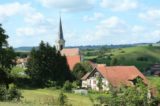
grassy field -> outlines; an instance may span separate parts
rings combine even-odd
[[[102,63],[107,65],[111,65],[110,64],[113,58],[116,58],[117,60],[117,61],[116,65],[134,65],[140,69],[141,71],[145,71],[150,65],[155,63],[160,62],[160,47],[148,46],[138,46],[136,47],[121,48],[115,49],[108,49],[92,50],[86,50],[82,51],[82,52],[84,56],[84,60],[89,60],[93,61],[97,63]]]
[[[53,106],[53,103],[56,103],[52,101],[58,100],[57,99],[59,95],[60,91],[61,90],[59,90],[48,88],[44,89],[22,89],[21,91],[24,98],[22,98],[22,101],[17,103],[11,102],[0,102],[0,106]],[[68,103],[72,104],[72,106],[91,106],[93,105],[90,100],[89,97],[90,96],[86,96],[78,94],[69,93],[65,93],[65,94],[68,98]],[[160,77],[156,77],[150,76],[151,77],[147,77],[149,81],[149,84],[152,86],[156,87],[160,87]],[[99,95],[106,95],[104,94],[90,94],[92,98],[96,98]]]
[[[150,76],[151,77],[147,77],[151,86],[155,87],[159,89],[160,89],[160,77]]]
[[[52,105],[53,106],[52,101],[57,99],[60,92],[60,90],[46,89],[36,89],[34,90],[22,90],[22,94],[24,97],[21,102],[17,103],[11,102],[12,103],[6,102],[0,102],[0,106],[48,106]],[[92,106],[92,105],[91,101],[90,101],[88,96],[86,96],[70,93],[65,93],[65,94],[68,98],[68,102],[74,106]]]

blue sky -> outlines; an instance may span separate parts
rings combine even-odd
[[[59,14],[61,10],[62,22],[63,20],[64,37],[66,41],[66,46],[89,45],[117,44],[129,44],[134,43],[155,42],[160,40],[160,1],[158,0],[0,0],[0,22],[3,26],[9,36],[8,40],[10,45],[14,47],[25,46],[37,46],[41,40],[48,42],[54,46],[58,31]]]

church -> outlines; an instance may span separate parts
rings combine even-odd
[[[60,16],[59,27],[58,38],[57,38],[55,46],[57,51],[60,51],[61,55],[66,56],[67,62],[71,71],[72,71],[74,67],[76,64],[81,62],[82,58],[81,57],[79,48],[65,48],[65,42],[66,42],[63,35],[63,31],[61,18]]]

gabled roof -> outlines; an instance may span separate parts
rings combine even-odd
[[[85,80],[93,73],[95,69],[101,73],[102,76],[109,81],[111,85],[116,87],[121,85],[123,84],[128,86],[132,85],[132,82],[131,81],[139,77],[142,78],[143,82],[146,84],[147,84],[147,80],[143,74],[134,66],[107,66],[104,64],[98,64],[94,70],[88,74],[84,77],[83,76],[82,80]]]
[[[147,84],[147,80],[143,74],[134,66],[112,66],[110,67],[106,67],[106,74],[104,74],[104,77],[108,79],[110,83],[114,86],[120,86],[122,84],[128,85],[132,85],[132,82],[131,81],[139,77],[142,79],[145,84]]]
[[[81,62],[81,58],[78,54],[77,56],[66,56],[67,62],[69,66],[70,70],[74,70],[73,69],[76,64]]]
[[[65,48],[61,50],[61,54],[67,56],[71,56],[80,55],[80,53],[79,48]]]
[[[61,55],[62,55],[66,56],[67,62],[69,66],[70,70],[74,70],[73,69],[76,64],[81,62],[81,58],[79,48],[65,48],[61,50]]]

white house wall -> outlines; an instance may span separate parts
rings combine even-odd
[[[91,77],[86,80],[83,80],[82,83],[82,87],[85,88],[91,88],[91,89],[99,91],[99,89],[97,85],[98,83],[97,77]],[[108,91],[109,89],[109,84],[108,80],[107,80],[104,78],[102,78],[102,80],[103,86],[102,84],[103,91]]]

